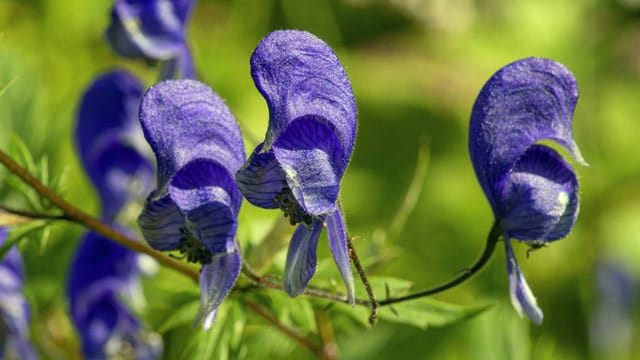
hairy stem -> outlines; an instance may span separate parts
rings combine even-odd
[[[385,306],[431,295],[450,289],[460,284],[468,279],[482,268],[488,261],[491,257],[495,249],[497,243],[501,235],[501,230],[497,221],[495,221],[488,236],[484,251],[475,263],[470,267],[464,270],[462,274],[454,279],[446,283],[433,288],[399,297],[395,298],[390,298],[379,302],[379,306]]]
[[[352,242],[352,238],[349,236],[347,236],[347,244],[349,255],[355,267],[364,286],[368,296],[370,302],[371,308],[371,313],[369,318],[369,322],[371,326],[375,325],[377,318],[378,311],[379,305],[376,299],[375,294],[369,282],[363,267],[360,262]]]
[[[60,209],[63,213],[61,218],[80,224],[88,228],[101,235],[113,240],[128,248],[151,256],[164,266],[169,267],[197,281],[200,276],[197,271],[183,263],[177,261],[172,258],[152,249],[144,243],[130,238],[115,230],[106,224],[84,212],[71,204],[43,184],[12,159],[4,152],[0,150],[0,162],[9,170],[20,178],[42,196],[47,199],[54,205]]]

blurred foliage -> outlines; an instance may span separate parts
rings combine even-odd
[[[435,298],[471,307],[496,304],[482,314],[453,325],[425,329],[383,320],[371,330],[346,310],[320,301],[292,300],[275,291],[254,291],[224,303],[212,331],[204,333],[191,324],[195,287],[165,268],[144,284],[148,308],[140,315],[164,337],[166,358],[266,359],[271,358],[313,358],[312,354],[246,307],[246,300],[279,312],[272,314],[301,333],[319,335],[328,325],[342,359],[410,358],[415,359],[630,359],[640,357],[640,327],[632,327],[632,338],[622,349],[598,349],[590,341],[590,323],[599,295],[595,283],[596,266],[603,260],[617,262],[640,280],[640,152],[637,147],[640,128],[640,2],[636,0],[555,1],[428,0],[199,0],[188,32],[200,78],[224,98],[240,122],[248,146],[255,145],[266,129],[268,112],[249,75],[249,57],[257,42],[272,29],[295,28],[312,32],[335,48],[352,82],[359,111],[357,143],[353,159],[344,179],[341,197],[351,233],[359,237],[355,243],[370,275],[410,279],[418,289],[445,281],[470,264],[480,252],[491,225],[491,211],[473,173],[467,151],[467,127],[471,107],[482,85],[500,66],[527,56],[550,57],[568,66],[579,80],[580,96],[574,119],[575,136],[590,167],[576,169],[581,179],[581,213],[572,235],[526,257],[524,245],[517,248],[522,267],[546,317],[540,327],[518,318],[509,301],[507,276],[501,248],[482,272],[468,282]],[[156,80],[156,69],[118,58],[106,45],[103,34],[109,19],[110,1],[1,0],[0,9],[0,147],[7,151],[12,136],[20,137],[35,159],[47,159],[51,179],[67,174],[58,189],[73,203],[94,214],[97,208],[95,193],[80,166],[72,137],[79,98],[95,76],[113,67],[124,67],[140,75],[149,86]],[[66,314],[64,286],[69,259],[83,229],[65,223],[52,229],[47,246],[38,251],[23,247],[27,272],[27,293],[33,308],[32,336],[44,358],[59,359],[78,358],[79,343]],[[243,205],[239,237],[248,259],[261,271],[281,274],[290,227],[270,232],[280,214]],[[429,138],[430,163],[416,207],[395,237],[382,236],[404,199],[416,167],[420,145],[423,138]],[[320,244],[318,273],[311,284],[330,287],[340,282],[323,237]],[[0,169],[2,204],[19,207],[27,204],[10,193],[6,169]],[[637,302],[630,323],[639,323]]]

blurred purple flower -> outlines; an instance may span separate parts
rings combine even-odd
[[[605,358],[628,358],[633,346],[633,336],[634,328],[633,313],[638,291],[638,284],[636,276],[621,263],[611,260],[599,262],[596,267],[596,302],[590,325],[590,331],[591,345],[598,356]]]
[[[353,281],[347,249],[344,219],[337,202],[341,179],[350,159],[354,145],[356,126],[356,108],[350,83],[344,69],[333,50],[320,39],[305,31],[274,31],[263,39],[254,51],[251,60],[251,73],[257,88],[265,98],[270,112],[269,124],[264,142],[259,145],[236,176],[240,189],[249,202],[263,208],[280,208],[289,219],[292,225],[298,225],[290,242],[284,274],[284,287],[290,296],[295,297],[304,291],[315,272],[317,243],[323,227],[327,226],[329,244],[335,261],[346,285],[350,301],[354,299]]]
[[[28,360],[37,358],[35,350],[29,340],[29,329],[30,313],[29,306],[23,294],[24,272],[22,259],[17,248],[14,245],[7,253],[0,263],[0,359],[7,358],[11,359],[16,358]],[[8,230],[5,228],[0,228],[0,247],[4,244],[8,236]]]
[[[111,15],[111,22],[106,32],[107,38],[113,48],[119,55],[129,58],[144,58],[148,60],[165,62],[161,79],[172,78],[179,74],[187,78],[195,78],[195,72],[193,61],[186,39],[186,31],[187,21],[196,0],[116,0]]]
[[[72,319],[81,337],[84,356],[92,359],[109,358],[117,355],[142,359],[152,359],[158,357],[163,347],[158,335],[145,333],[142,326],[125,305],[139,299],[139,279],[138,254],[96,233],[88,232],[81,241],[71,265],[67,287]],[[81,102],[76,132],[76,137],[82,162],[100,196],[103,222],[114,224],[119,214],[129,202],[143,199],[143,194],[152,187],[154,168],[138,147],[144,144],[137,117],[138,105],[142,95],[142,85],[134,76],[124,71],[113,71],[98,78],[85,94]]]
[[[191,262],[203,264],[200,276],[201,303],[198,319],[207,330],[213,322],[219,305],[231,290],[241,270],[241,257],[234,239],[237,227],[237,218],[243,197],[232,178],[246,159],[240,130],[233,116],[220,97],[204,84],[193,80],[168,80],[155,85],[145,93],[140,108],[140,119],[145,136],[156,156],[158,165],[157,188],[150,194],[138,219],[143,235],[153,248],[164,251],[178,250]]]
[[[577,84],[572,74],[562,65],[551,60],[538,58],[528,58],[505,66],[492,76],[480,92],[472,111],[469,134],[469,149],[475,172],[492,208],[504,237],[512,303],[520,315],[525,314],[536,323],[541,323],[543,315],[518,265],[511,244],[513,238],[524,241],[532,247],[538,247],[566,236],[574,225],[578,212],[578,182],[572,167],[555,149],[537,142],[544,140],[552,140],[568,150],[579,163],[586,165],[573,138],[571,127],[571,120],[578,96]]]

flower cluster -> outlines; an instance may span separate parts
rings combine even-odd
[[[122,70],[114,70],[99,77],[84,94],[79,110],[76,134],[78,149],[83,165],[99,194],[102,221],[117,228],[122,216],[130,205],[141,201],[152,187],[155,169],[147,157],[148,152],[137,117],[144,86],[134,75]],[[72,320],[81,337],[83,354],[88,358],[135,357],[141,359],[155,359],[162,352],[162,342],[158,335],[145,332],[143,326],[129,308],[142,300],[139,280],[140,270],[140,255],[93,232],[87,232],[75,253],[70,269],[67,287]],[[161,79],[178,76],[195,77],[192,58],[185,37],[186,22],[194,4],[193,0],[154,0],[148,1],[118,0],[113,7],[110,25],[107,30],[107,39],[117,54],[130,58],[142,58],[150,62],[161,62],[163,66],[160,73]],[[125,228],[120,231],[130,232]]]
[[[126,306],[141,301],[139,278],[139,254],[93,232],[88,232],[81,241],[71,264],[67,288],[72,319],[81,337],[83,353],[87,358],[108,358],[116,356],[134,356],[140,359],[152,359],[158,357],[163,345],[157,335],[144,333],[142,325]],[[102,207],[102,221],[113,225],[127,204],[140,198],[141,193],[149,189],[153,180],[154,168],[138,147],[142,136],[137,121],[137,106],[143,91],[141,83],[132,75],[123,71],[113,71],[98,78],[85,94],[81,102],[76,132],[76,136],[83,165],[98,191]]]

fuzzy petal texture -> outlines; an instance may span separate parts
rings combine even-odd
[[[504,240],[507,263],[507,270],[509,277],[510,295],[513,306],[521,317],[525,315],[532,321],[537,324],[541,324],[543,319],[543,314],[541,310],[538,306],[535,298],[524,277],[521,272],[511,245],[511,241],[506,235]]]
[[[0,263],[0,329],[2,330],[0,334],[0,358],[16,358],[28,360],[37,359],[37,355],[35,350],[29,340],[29,332],[30,310],[29,305],[23,293],[24,273],[22,258],[17,248],[14,245],[7,253]],[[0,228],[0,246],[6,241],[8,234],[7,228]]]
[[[206,158],[216,161],[227,169],[230,174],[235,174],[244,162],[245,156],[241,134],[234,117],[220,97],[204,84],[193,80],[167,80],[153,86],[144,95],[140,108],[140,119],[145,137],[156,155],[158,166],[158,193],[164,193],[168,182],[182,166],[196,158]]]
[[[304,291],[315,272],[317,263],[316,258],[317,245],[323,226],[323,220],[317,219],[313,221],[310,227],[302,224],[298,225],[291,239],[288,249],[283,282],[285,291],[292,297],[296,297]]]
[[[569,233],[574,224],[578,214],[578,181],[572,168],[556,151],[548,147],[540,145],[532,145],[522,156],[515,165],[510,174],[499,205],[500,214],[504,214],[501,221],[501,227],[510,237],[524,240],[551,241],[563,238]]]
[[[266,99],[270,112],[270,117],[265,149],[269,148],[277,136],[291,122],[300,117],[312,115],[324,118],[331,122],[347,157],[351,154],[355,135],[356,111],[354,99],[350,83],[342,65],[333,51],[327,44],[308,32],[292,30],[273,31],[263,39],[253,52],[251,59],[251,73],[257,88]]]
[[[331,252],[345,284],[348,298],[351,304],[355,306],[355,293],[354,282],[350,264],[350,260],[347,243],[347,238],[345,222],[340,209],[338,209],[327,216],[326,221],[327,232]]]
[[[474,105],[471,117],[469,136],[469,149],[473,165],[480,183],[488,198],[493,210],[497,213],[503,190],[508,181],[507,177],[514,165],[527,148],[539,141],[545,139],[556,141],[570,152],[578,162],[585,164],[573,138],[571,122],[578,95],[577,83],[571,72],[562,65],[551,60],[539,58],[527,58],[505,66],[492,76],[482,89]]]
[[[240,273],[242,265],[240,253],[236,251],[228,254],[218,256],[213,259],[212,263],[203,266],[200,277],[201,302],[198,316],[196,320],[202,322],[203,330],[208,330],[212,325],[215,320],[219,306],[229,293],[233,287]]]

